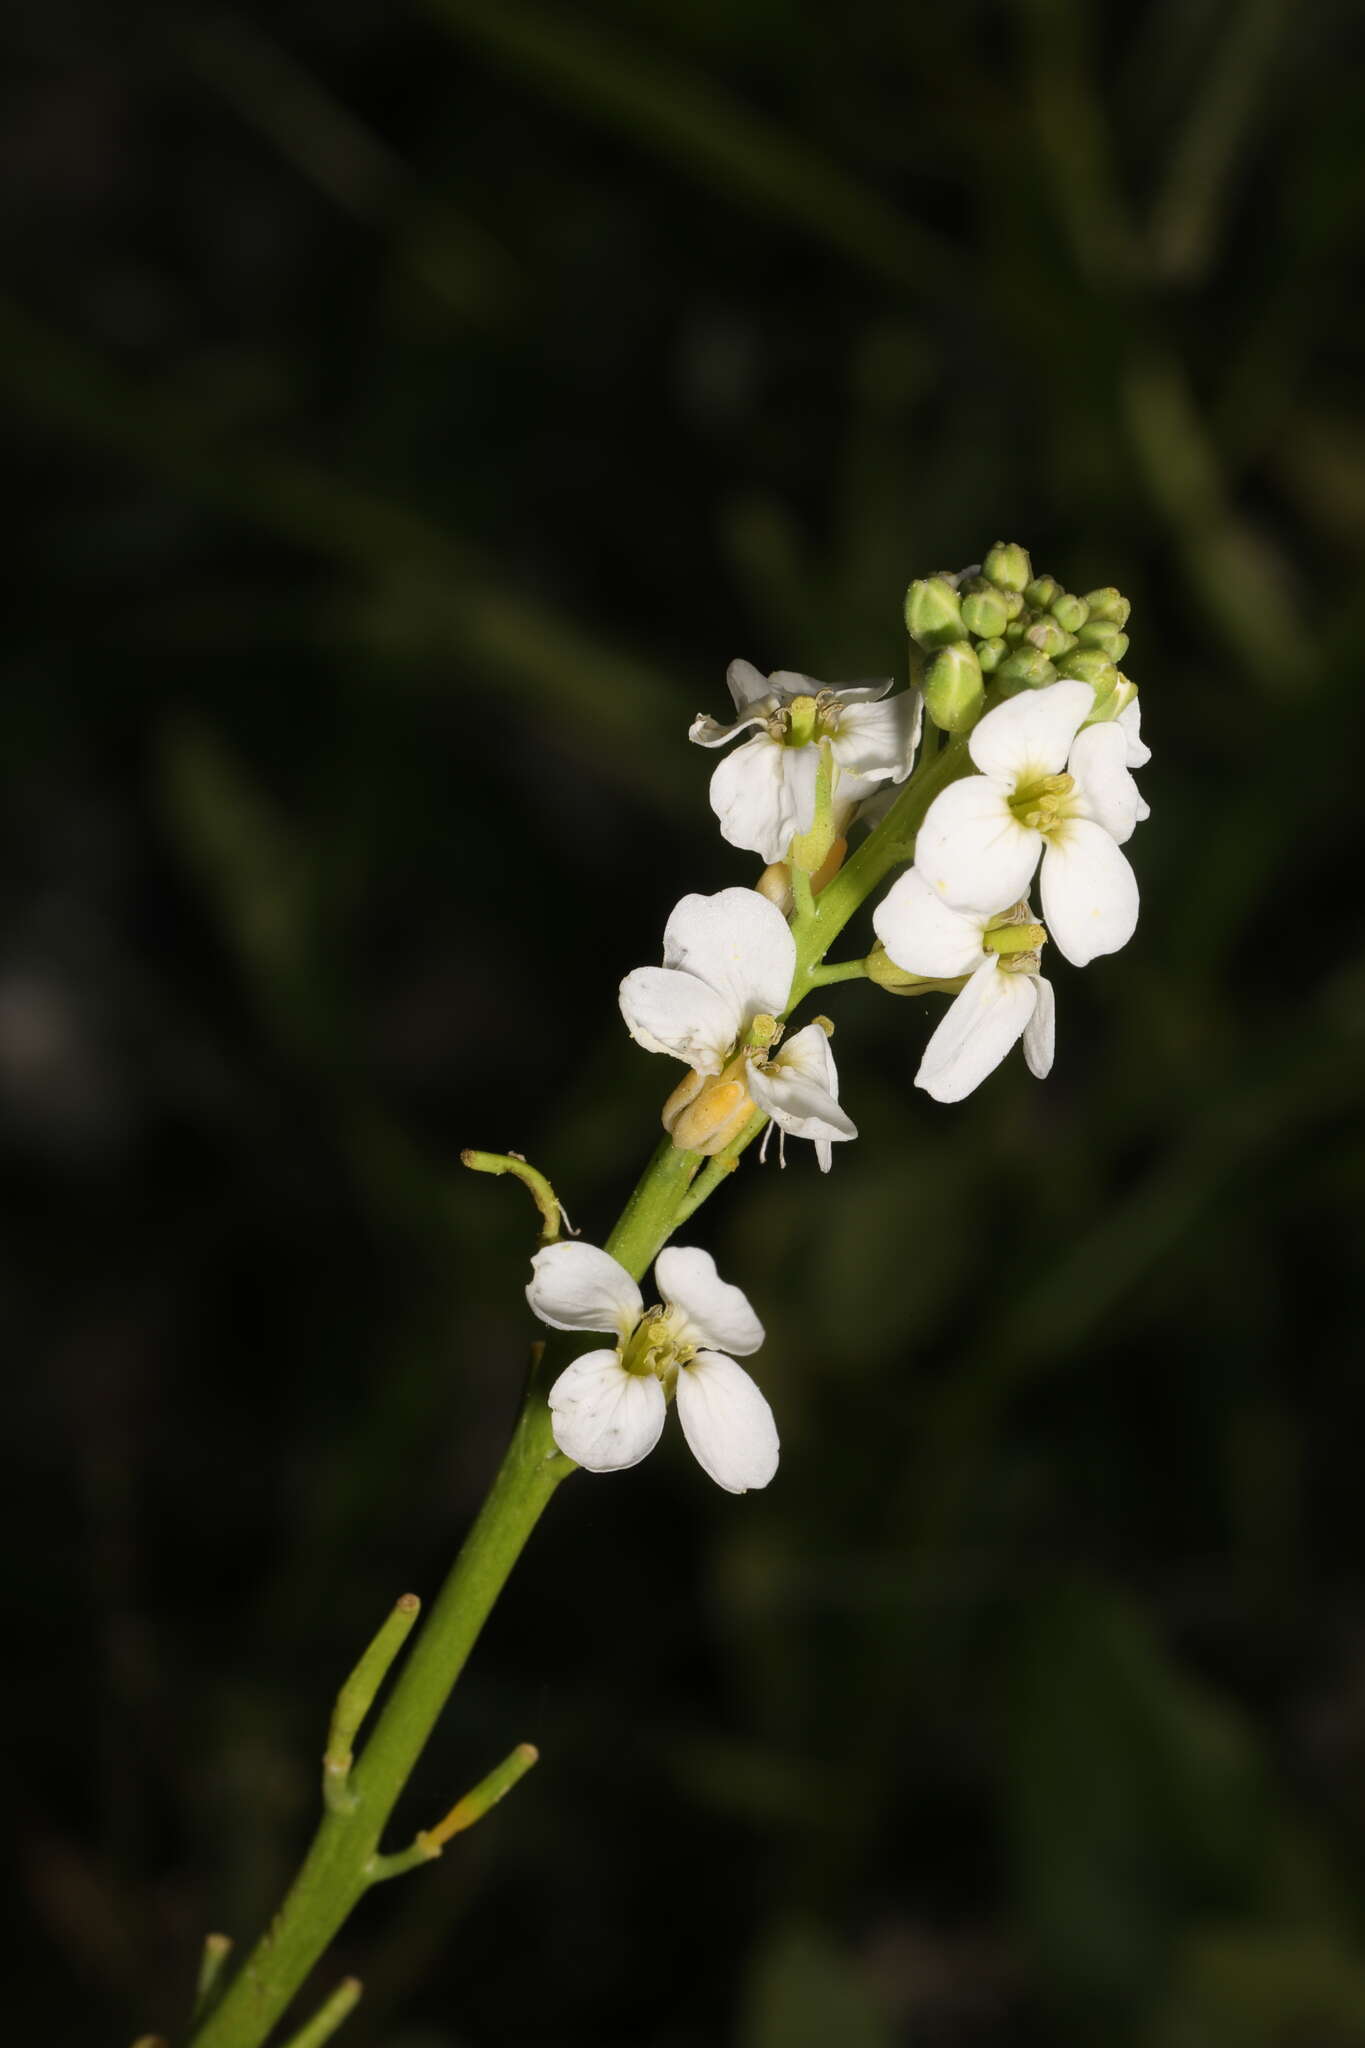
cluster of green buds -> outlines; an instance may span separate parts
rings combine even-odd
[[[938,728],[954,734],[970,730],[990,703],[1064,679],[1084,680],[1095,689],[1095,721],[1116,716],[1132,692],[1119,670],[1128,647],[1129,602],[1113,587],[1094,590],[1083,596],[1071,594],[1052,575],[1034,575],[1028,552],[1021,545],[1001,542],[990,550],[979,570],[956,575],[944,572],[911,583],[905,598],[905,623],[918,654],[925,713]]]

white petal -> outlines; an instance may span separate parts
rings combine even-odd
[[[793,835],[811,829],[819,750],[813,745],[791,748],[762,731],[723,760],[712,775],[709,796],[723,836],[731,845],[754,852],[769,864],[786,858]]]
[[[777,1470],[779,1451],[777,1430],[770,1406],[750,1377],[729,1356],[704,1351],[678,1374],[676,1398],[679,1417],[688,1445],[707,1474],[724,1489],[735,1494],[768,1485]]]
[[[1141,738],[1140,698],[1136,697],[1120,714],[1116,722],[1125,735],[1127,746],[1127,765],[1131,770],[1147,765],[1151,758],[1151,750]]]
[[[743,1029],[744,1019],[729,999],[693,975],[666,968],[640,968],[627,975],[620,984],[619,1004],[630,1034],[645,1049],[672,1055],[705,1074],[719,1074]]]
[[[737,711],[742,715],[766,697],[777,695],[770,680],[745,659],[734,659],[729,665],[727,672],[727,684]]]
[[[1026,892],[1042,847],[1041,835],[1019,823],[1009,809],[1005,790],[996,778],[978,774],[949,785],[931,804],[917,834],[915,866],[932,891],[952,907],[989,916],[1009,907]]]
[[[685,972],[719,993],[745,1025],[760,1012],[779,1016],[788,1003],[795,966],[795,943],[780,910],[753,889],[730,888],[708,896],[694,894],[682,898],[669,917],[664,934],[664,967]]]
[[[857,1128],[839,1104],[835,1092],[779,1053],[766,1068],[754,1061],[749,1066],[749,1092],[757,1107],[770,1116],[780,1129],[793,1136],[826,1141],[848,1140],[857,1137]]]
[[[840,711],[838,730],[831,745],[834,756],[842,772],[875,781],[888,778],[899,783],[909,772],[920,701],[916,692],[903,692],[882,702],[853,702]]]
[[[1055,1047],[1055,998],[1051,983],[1040,974],[1034,978],[1037,999],[1033,1013],[1023,1034],[1022,1047],[1027,1066],[1032,1074],[1039,1079],[1047,1078],[1053,1064]]]
[[[1150,807],[1140,793],[1137,800],[1136,815],[1136,822],[1145,822],[1150,816]]]
[[[1127,740],[1115,721],[1088,727],[1078,734],[1069,756],[1068,771],[1076,778],[1079,814],[1097,821],[1120,845],[1130,837],[1137,821],[1139,797],[1136,784],[1127,766]]]
[[[801,695],[819,696],[823,693],[835,698],[842,704],[876,701],[886,696],[894,686],[894,678],[885,678],[872,681],[829,684],[798,672],[774,671],[768,680],[770,688],[781,693],[786,700]]]
[[[980,770],[1019,785],[1063,770],[1073,739],[1094,705],[1094,689],[1087,683],[1072,680],[1055,683],[1036,690],[1025,690],[988,713],[973,730],[968,744],[971,757]]]
[[[623,1369],[618,1352],[602,1350],[585,1354],[573,1362],[556,1380],[549,1394],[553,1438],[561,1451],[589,1471],[623,1470],[640,1462],[658,1442],[667,1410],[662,1384],[653,1375],[629,1374]]]
[[[952,908],[936,895],[916,868],[903,873],[873,914],[873,926],[893,963],[907,972],[932,979],[950,979],[973,972],[985,958],[982,939],[987,913],[973,915]]]
[[[692,1328],[692,1341],[708,1347],[724,1345],[727,1350],[745,1357],[758,1349],[764,1341],[763,1327],[741,1289],[720,1279],[712,1255],[697,1247],[671,1246],[660,1252],[655,1263],[655,1282],[663,1302],[680,1310]]]
[[[739,733],[763,722],[764,712],[760,709],[749,716],[744,716],[727,726],[704,713],[699,713],[694,719],[689,729],[688,737],[691,742],[709,748],[714,748],[725,744]]]
[[[542,1249],[532,1258],[533,1278],[526,1291],[529,1304],[539,1319],[555,1329],[615,1332],[625,1338],[632,1332],[644,1311],[640,1288],[617,1260],[600,1248],[577,1241],[564,1241]]]
[[[1132,935],[1137,923],[1139,900],[1136,879],[1126,857],[1103,827],[1087,819],[1068,820],[1051,835],[1041,868],[1041,900],[1046,926],[1063,956],[1078,967],[1122,947]]]
[[[915,1082],[935,1099],[945,1103],[960,1101],[978,1086],[1004,1058],[1031,1020],[1037,999],[1033,976],[1000,971],[998,959],[992,954],[975,972],[965,988],[957,995],[927,1045]]]
[[[839,1098],[839,1087],[836,1067],[828,1034],[819,1024],[813,1023],[804,1027],[784,1041],[773,1062],[781,1070],[795,1072],[818,1084],[837,1102]]]

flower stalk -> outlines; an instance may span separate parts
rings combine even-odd
[[[547,1178],[516,1153],[463,1152],[470,1170],[520,1179],[542,1219],[530,1303],[550,1326],[615,1334],[616,1348],[587,1352],[552,1383],[538,1344],[508,1450],[448,1577],[414,1634],[420,1602],[404,1594],[337,1695],[323,1759],[323,1813],[308,1853],[268,1930],[225,1986],[226,1937],[208,1937],[190,2048],[261,2048],[364,1892],[438,1858],[448,1842],[484,1816],[538,1760],[525,1742],[405,1849],[385,1854],[381,1841],[389,1819],[511,1570],[561,1481],[583,1461],[602,1471],[639,1461],[656,1439],[670,1401],[702,1466],[733,1493],[766,1484],[777,1467],[777,1433],[766,1400],[728,1353],[757,1350],[763,1327],[739,1289],[720,1282],[708,1253],[678,1246],[655,1269],[663,1306],[647,1309],[638,1285],[673,1236],[729,1177],[764,1127],[814,1140],[821,1166],[857,1130],[840,1104],[826,1018],[787,1036],[786,1023],[813,990],[860,978],[899,992],[938,990],[956,995],[917,1078],[940,1101],[970,1092],[1021,1033],[1035,1074],[1052,1064],[1052,994],[1038,967],[1045,932],[1024,900],[1044,842],[1043,905],[1076,844],[1117,903],[1104,930],[1060,933],[1059,949],[1077,965],[1122,943],[1136,917],[1136,894],[1119,902],[1117,843],[1145,813],[1127,769],[1145,761],[1133,695],[1098,641],[1074,640],[1098,620],[1117,654],[1128,607],[1115,591],[1075,598],[1033,572],[1023,549],[1002,544],[987,555],[983,574],[927,578],[907,598],[914,679],[936,664],[943,682],[915,760],[921,713],[919,687],[886,702],[890,684],[823,686],[806,677],[733,663],[728,677],[738,719],[729,728],[700,715],[690,737],[710,749],[750,735],[713,773],[711,795],[724,837],[768,863],[758,887],[682,898],[665,929],[665,966],[638,969],[622,982],[622,1013],[637,1043],[683,1060],[691,1073],[668,1100],[667,1129],[603,1248],[559,1242],[565,1214]],[[827,964],[828,950],[888,874],[919,858],[877,910],[878,947],[864,957]],[[361,1985],[347,1978],[288,2046],[320,2048],[355,2006]],[[856,814],[875,801],[884,814],[846,861],[842,854]],[[717,1419],[723,1409],[742,1423],[728,1439]]]

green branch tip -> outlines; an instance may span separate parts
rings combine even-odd
[[[402,1594],[337,1695],[331,1719],[323,1764],[323,1791],[325,1803],[333,1811],[349,1811],[354,1801],[348,1783],[353,1759],[353,1741],[379,1689],[415,1623],[421,1604],[415,1593]]]
[[[359,1978],[345,1978],[311,2020],[285,2043],[283,2048],[321,2048],[337,2030],[359,2002],[363,1988]]]
[[[429,1846],[430,1853],[438,1853],[449,1839],[477,1823],[518,1783],[539,1760],[539,1751],[533,1744],[522,1742],[475,1787],[461,1798],[434,1828],[422,1831],[417,1840]]]
[[[499,1154],[466,1148],[460,1154],[461,1162],[469,1170],[496,1175],[510,1173],[516,1176],[528,1190],[542,1218],[541,1245],[548,1245],[557,1241],[562,1226],[571,1228],[567,1216],[548,1179],[517,1153]]]
[[[234,1945],[231,1936],[218,1932],[210,1932],[204,1939],[192,2017],[197,2020],[205,2016],[212,2006],[223,1968]]]

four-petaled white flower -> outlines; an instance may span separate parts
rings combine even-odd
[[[654,1269],[662,1304],[646,1309],[640,1288],[613,1256],[592,1245],[569,1241],[552,1245],[536,1254],[526,1296],[536,1316],[554,1329],[614,1333],[615,1346],[583,1353],[558,1376],[549,1395],[554,1441],[567,1456],[591,1471],[621,1470],[639,1463],[659,1440],[670,1396],[675,1397],[684,1436],[697,1461],[717,1484],[733,1494],[768,1485],[778,1467],[779,1448],[776,1426],[767,1400],[731,1354],[750,1355],[763,1343],[764,1329],[740,1288],[721,1281],[710,1253],[694,1247],[672,1246],[659,1253]]]
[[[813,825],[821,738],[829,739],[833,765],[832,800],[836,830],[842,832],[855,806],[884,781],[901,782],[909,772],[923,713],[918,691],[887,698],[893,681],[831,686],[795,672],[777,671],[766,677],[745,660],[731,662],[726,677],[738,717],[729,727],[702,713],[693,722],[688,735],[694,743],[713,748],[752,728],[752,736],[717,766],[709,793],[724,838],[735,846],[756,852],[769,864],[787,860],[793,836],[809,831]]]
[[[631,1036],[648,1050],[673,1055],[693,1070],[666,1105],[665,1122],[683,1148],[713,1154],[741,1129],[757,1106],[787,1134],[814,1139],[822,1167],[828,1169],[832,1143],[856,1137],[856,1127],[839,1104],[837,1074],[825,1031],[819,1023],[807,1026],[779,1048],[779,1017],[788,1004],[796,963],[795,941],[780,911],[756,891],[732,887],[711,896],[688,895],[677,904],[665,927],[663,967],[632,970],[621,983],[620,1006]]]
[[[1054,1062],[1055,1010],[1052,987],[1038,970],[1042,928],[1032,925],[1025,903],[1006,919],[951,909],[912,868],[903,874],[874,913],[874,926],[892,962],[907,972],[937,982],[969,977],[928,1042],[915,1081],[939,1102],[959,1102],[993,1071],[1022,1036],[1025,1061],[1033,1075],[1044,1079]]]
[[[1113,721],[1081,728],[1095,701],[1089,683],[1063,681],[1015,696],[986,715],[974,729],[967,745],[979,773],[950,785],[932,803],[917,835],[915,866],[930,888],[950,908],[991,915],[1024,896],[1042,854],[1040,889],[1045,922],[1062,954],[1076,966],[1119,949],[1130,939],[1139,915],[1136,877],[1119,847],[1135,829],[1140,799],[1128,767],[1129,734]]]

